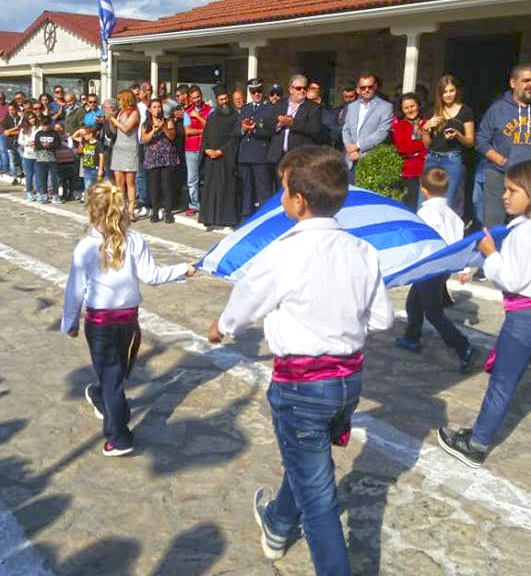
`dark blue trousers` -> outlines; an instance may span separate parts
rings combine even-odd
[[[273,177],[271,164],[240,164],[239,169],[243,187],[242,196],[242,203],[241,212],[243,217],[251,214],[256,211],[255,203],[263,204],[267,200],[273,195]]]
[[[408,294],[406,302],[407,320],[407,327],[404,336],[409,340],[417,343],[420,339],[424,315],[437,330],[447,345],[456,351],[459,357],[463,356],[469,345],[467,338],[460,332],[450,319],[445,315],[443,307],[447,275],[441,275],[412,285]]]
[[[124,392],[125,380],[131,368],[131,351],[134,347],[135,339],[140,337],[140,331],[137,323],[133,324],[110,324],[98,325],[86,322],[84,327],[94,369],[98,378],[102,398],[104,419],[103,434],[114,447],[123,449],[132,446],[133,438],[128,426],[130,412]]]

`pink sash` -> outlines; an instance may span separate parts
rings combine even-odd
[[[364,358],[363,352],[359,351],[351,356],[333,356],[329,355],[313,356],[306,356],[290,355],[283,357],[274,357],[272,381],[283,383],[295,381],[306,381],[310,382],[330,378],[349,376],[362,370]]]
[[[97,325],[116,324],[133,324],[138,322],[138,308],[120,309],[98,309],[86,308],[84,316],[85,322]]]

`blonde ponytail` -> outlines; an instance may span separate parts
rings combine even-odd
[[[111,269],[118,270],[123,266],[127,237],[127,230],[129,223],[129,219],[124,196],[121,190],[108,181],[102,181],[91,186],[87,193],[87,206],[90,223],[104,237],[100,247],[101,269],[105,272]]]

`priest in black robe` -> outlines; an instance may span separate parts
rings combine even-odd
[[[225,86],[218,85],[214,87],[214,93],[216,97],[216,107],[208,118],[203,135],[203,187],[201,197],[199,216],[199,221],[208,227],[217,226],[235,226],[239,220],[239,181],[237,171],[237,155],[239,140],[233,133],[233,128],[239,117],[237,112],[230,103],[230,96]]]

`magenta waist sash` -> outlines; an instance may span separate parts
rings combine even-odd
[[[526,296],[504,294],[503,301],[503,306],[505,311],[511,311],[524,309],[531,308],[531,298]]]
[[[122,309],[98,309],[86,308],[84,316],[85,322],[97,325],[116,324],[134,324],[138,323],[138,307],[134,308]]]
[[[349,376],[362,370],[364,358],[363,351],[359,351],[354,354],[349,356],[334,356],[330,355],[310,356],[289,355],[284,357],[274,357],[272,380],[278,382],[306,381],[310,382],[324,379]]]

